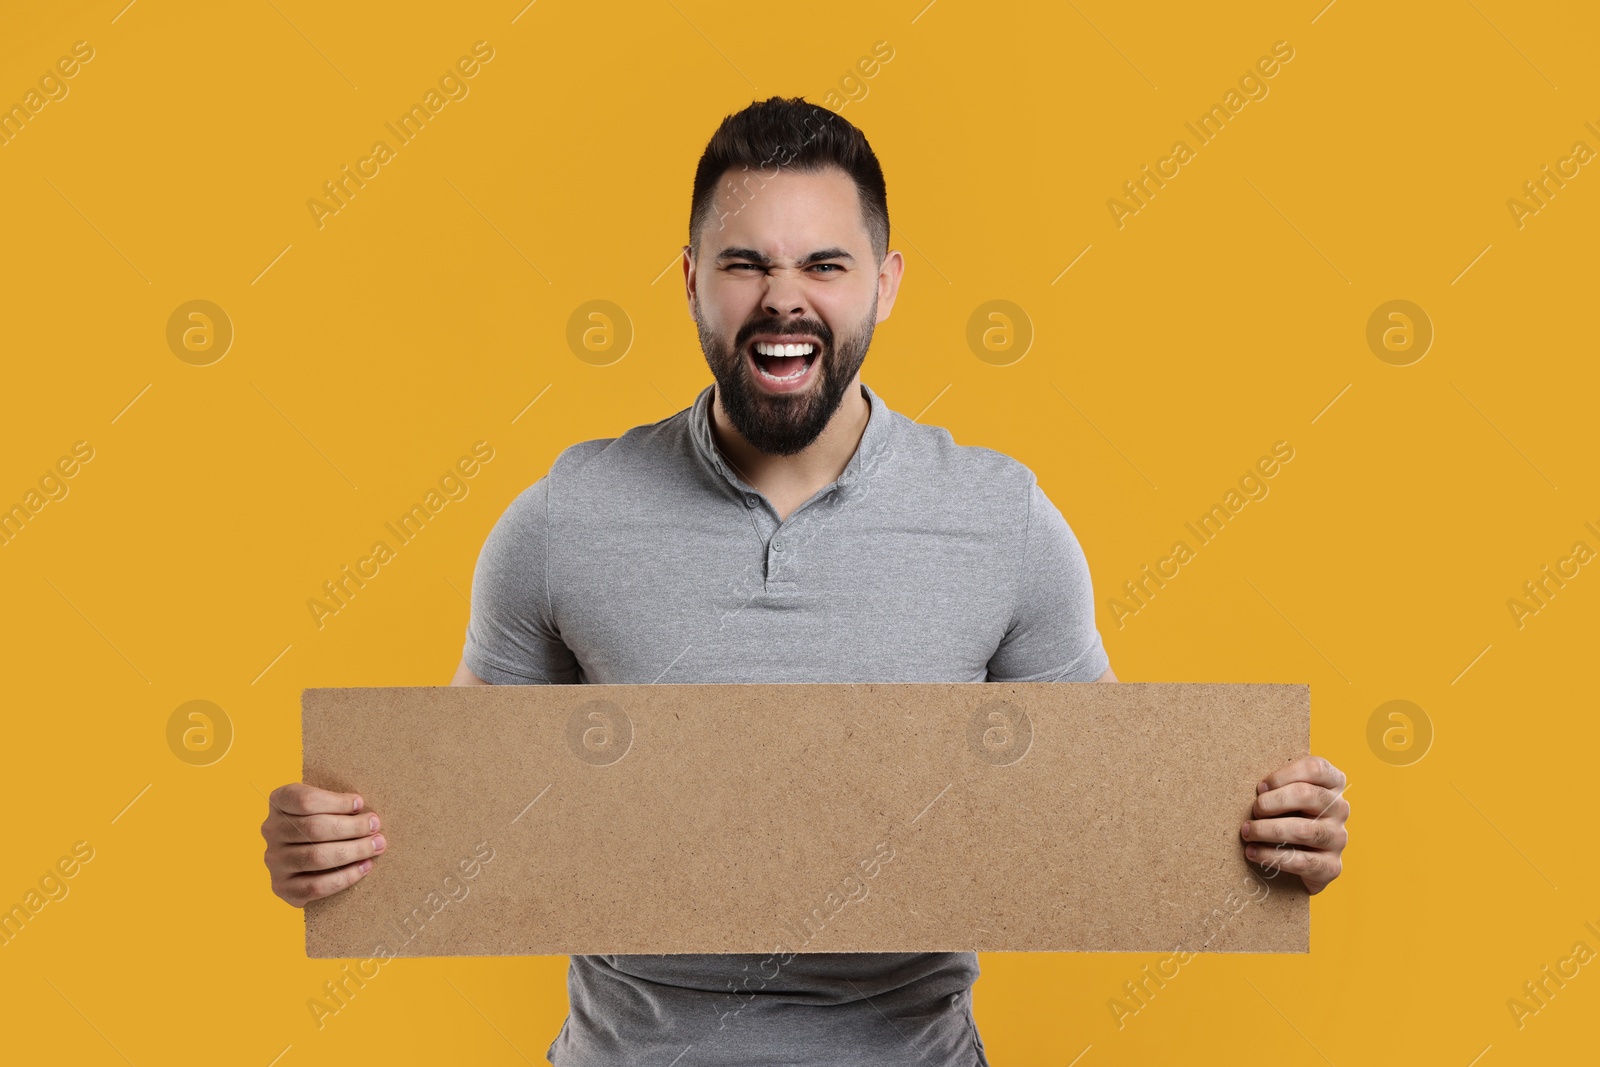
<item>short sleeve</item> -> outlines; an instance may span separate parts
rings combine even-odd
[[[1094,682],[1109,668],[1109,658],[1095,624],[1093,590],[1086,558],[1068,523],[1036,482],[1032,481],[1013,616],[1002,641],[988,663],[988,681],[1036,682],[1041,681]]]
[[[548,537],[548,478],[541,478],[512,501],[492,528],[480,552],[473,577],[470,613],[462,660],[475,675],[494,684],[574,684],[577,680],[576,659],[561,640],[552,623],[547,561]]]

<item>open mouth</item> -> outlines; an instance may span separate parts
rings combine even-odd
[[[756,379],[769,391],[786,392],[802,388],[809,380],[821,347],[817,342],[809,340],[785,343],[754,341],[746,346],[746,352],[755,372]]]

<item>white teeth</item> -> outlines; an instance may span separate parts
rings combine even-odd
[[[757,364],[756,369],[761,375],[769,380],[776,382],[787,382],[794,381],[798,379],[809,371],[809,366],[804,366],[788,375],[780,377],[771,374]]]
[[[815,351],[815,346],[809,343],[777,345],[763,342],[759,342],[754,346],[757,354],[772,357],[788,357],[810,355]]]

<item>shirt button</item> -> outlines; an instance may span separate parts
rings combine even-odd
[[[755,495],[746,494],[745,501],[748,507],[754,507],[757,505],[758,499]]]
[[[773,540],[772,547],[774,552],[781,552],[783,549],[783,543],[779,540]]]

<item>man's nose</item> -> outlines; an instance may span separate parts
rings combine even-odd
[[[768,313],[775,316],[793,315],[797,317],[806,317],[810,309],[802,294],[798,279],[782,270],[768,275],[768,284],[763,297],[763,306]]]

